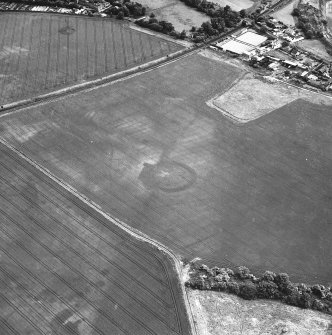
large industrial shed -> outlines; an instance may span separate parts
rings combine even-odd
[[[251,31],[245,31],[245,32],[238,36],[228,40],[217,43],[217,47],[225,51],[228,51],[235,54],[240,55],[247,53],[253,50],[267,40],[267,37],[264,36]]]

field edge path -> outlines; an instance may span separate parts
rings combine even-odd
[[[40,95],[27,99],[20,100],[12,103],[4,104],[0,106],[0,114],[12,110],[17,110],[40,104],[46,101],[82,92],[83,91],[100,87],[104,85],[108,85],[115,84],[119,82],[153,70],[157,68],[178,60],[191,54],[198,51],[198,49],[194,47],[190,47],[175,52],[144,64],[113,74],[101,77],[97,79],[86,81],[83,83],[76,84]]]

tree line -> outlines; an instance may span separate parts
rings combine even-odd
[[[158,20],[153,13],[151,13],[148,19],[144,19],[138,20],[135,22],[140,26],[146,28],[162,33],[167,34],[173,37],[181,39],[185,39],[186,37],[186,32],[184,29],[181,33],[176,31],[172,23],[169,22],[164,20]]]
[[[244,266],[240,266],[234,272],[232,269],[215,267],[210,268],[205,265],[198,262],[192,262],[190,265],[190,278],[185,285],[194,289],[205,290],[223,291],[237,295],[247,300],[260,299],[270,299],[279,300],[287,304],[299,307],[321,311],[332,315],[332,288],[321,285],[307,285],[302,283],[296,284],[290,281],[288,274],[284,273],[277,274],[270,271],[265,271],[261,277],[257,277],[250,273],[249,269]]]
[[[192,27],[191,31],[194,42],[201,42],[208,38],[218,35],[225,32],[229,28],[233,28],[239,25],[242,19],[248,15],[244,9],[238,12],[233,10],[230,6],[227,5],[223,7],[219,5],[209,1],[205,0],[180,0],[187,5],[196,9],[204,13],[210,17],[210,21],[205,22],[199,27]]]

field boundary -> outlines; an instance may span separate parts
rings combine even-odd
[[[96,17],[71,13],[64,13],[54,12],[40,11],[16,10],[6,10],[0,9],[0,14],[11,14],[16,15],[14,14],[22,13],[28,15],[32,15],[45,14],[61,16],[74,17],[79,17],[85,19],[96,21],[115,22],[124,26],[124,28],[135,30],[139,31],[147,35],[154,36],[179,45],[189,47],[195,44],[184,40],[180,40],[172,38],[165,34],[160,33],[147,29],[141,27],[129,20],[123,19],[125,20],[119,20],[112,17],[99,17],[101,16]]]
[[[214,96],[206,102],[206,105],[211,108],[214,109],[218,110],[222,115],[231,120],[235,123],[239,124],[243,124],[249,121],[239,119],[226,111],[215,105],[214,101],[219,97],[223,95],[227,92],[244,78],[250,72],[246,71],[244,71],[239,77],[235,79],[233,83],[228,87]]]
[[[209,99],[206,103],[209,107],[217,110],[225,117],[233,122],[238,125],[243,125],[250,122],[257,120],[271,113],[279,108],[277,108],[267,112],[265,114],[259,115],[255,117],[245,118],[241,118],[234,115],[221,107],[216,105],[215,101],[226,93],[242,80],[245,79],[246,75],[250,74],[252,72],[246,72],[234,81],[229,87],[213,97],[213,98]],[[315,93],[316,95],[328,98],[332,100],[332,96],[324,93],[325,92],[316,92],[316,91],[301,87],[295,85],[279,79],[267,77],[260,77],[259,80],[265,80],[269,85],[273,85],[278,84],[286,87],[289,86],[294,88],[300,91],[300,90],[308,92],[311,94]],[[299,97],[296,99],[303,99],[303,97]],[[254,79],[258,77],[253,76]],[[268,79],[273,79],[273,83],[271,80]]]
[[[154,70],[158,68],[179,60],[192,54],[198,51],[196,48],[188,48],[173,53],[155,60],[120,72],[96,79],[77,84],[57,90],[31,98],[17,101],[12,103],[6,104],[0,106],[0,117],[7,115],[12,112],[16,112],[22,109],[43,104],[43,103],[56,100],[65,96],[72,96],[85,91],[87,92],[102,87],[115,84],[123,81]],[[4,113],[8,111],[10,113]]]
[[[178,255],[161,243],[138,230],[131,227],[122,221],[114,217],[109,213],[102,210],[100,206],[67,183],[53,174],[47,169],[39,164],[11,145],[4,139],[0,136],[0,143],[1,143],[46,176],[61,187],[95,211],[101,215],[110,222],[126,232],[127,233],[138,240],[152,245],[165,254],[173,261],[182,293],[184,303],[186,308],[186,312],[190,325],[192,335],[198,335],[194,320],[190,302],[183,281],[184,272],[183,267]]]

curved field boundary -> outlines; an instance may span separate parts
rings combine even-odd
[[[176,271],[180,284],[188,318],[191,328],[191,333],[194,335],[198,335],[196,327],[193,318],[188,296],[183,284],[183,280],[182,279],[184,275],[183,271],[182,264],[177,255],[171,250],[159,242],[151,238],[145,234],[129,226],[123,222],[107,213],[102,210],[99,205],[95,203],[79,192],[77,190],[54,175],[49,171],[37,163],[32,160],[24,154],[11,145],[1,137],[0,142],[9,149],[15,153],[21,158],[34,167],[49,178],[54,182],[78,199],[109,221],[140,241],[149,243],[171,258],[175,266]]]

